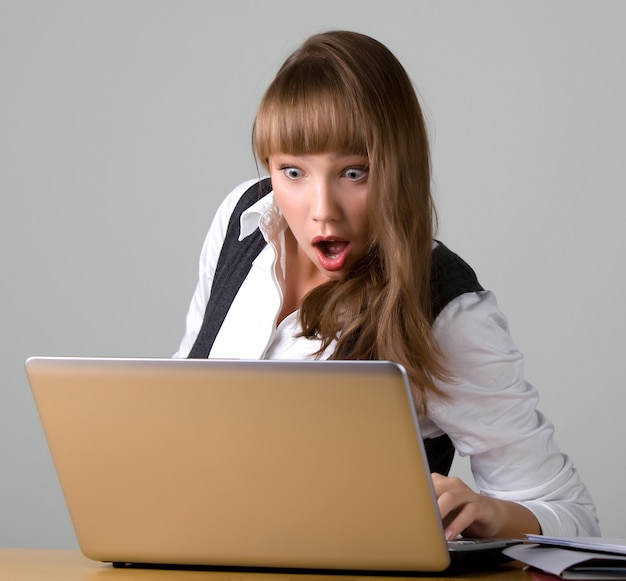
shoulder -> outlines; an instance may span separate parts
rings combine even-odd
[[[495,387],[503,382],[510,385],[522,382],[523,357],[511,335],[507,318],[499,306],[495,294],[481,286],[472,268],[459,257],[441,245],[433,255],[433,280],[438,281],[439,289],[433,292],[433,303],[439,300],[440,310],[432,325],[432,336],[445,358],[448,369],[456,380],[449,388],[456,392],[460,383]]]
[[[437,318],[441,311],[452,301],[463,294],[477,292],[483,290],[474,271],[463,259],[440,242],[436,241],[432,252],[431,283],[432,311],[433,318]]]
[[[251,179],[241,183],[229,192],[219,205],[212,221],[208,234],[207,239],[222,240],[225,236],[230,223],[236,219],[238,219],[243,211],[252,205],[268,192],[267,187],[267,179]]]
[[[234,213],[244,198],[262,180],[256,179],[252,179],[243,182],[230,191],[226,197],[220,203],[215,213],[203,243],[200,258],[200,264],[205,266],[208,271],[214,269],[218,256],[225,238]]]
[[[465,293],[456,297],[447,304],[433,324],[433,334],[443,350],[451,354],[473,351],[472,347],[478,350],[484,349],[486,343],[493,347],[499,346],[499,351],[503,342],[509,343],[511,341],[508,321],[498,304],[495,294],[488,290],[480,290],[475,292]]]
[[[251,205],[260,198],[258,192],[265,179],[251,179],[243,182],[230,191],[220,204],[215,216],[230,217],[238,206],[246,205],[247,204]]]

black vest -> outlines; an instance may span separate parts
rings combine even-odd
[[[239,242],[241,214],[248,208],[272,190],[271,181],[267,178],[256,183],[245,192],[238,202],[230,218],[214,276],[211,293],[205,312],[202,326],[188,357],[193,358],[207,358],[231,304],[248,273],[254,260],[267,243],[259,229]],[[440,242],[433,250],[431,274],[431,290],[433,317],[436,318],[442,310],[450,301],[464,293],[483,290],[470,266]],[[448,475],[454,455],[454,448],[448,436],[444,434],[436,438],[428,438],[423,440],[431,471]]]

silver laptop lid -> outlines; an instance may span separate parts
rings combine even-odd
[[[81,550],[88,557],[100,561],[232,566],[434,571],[446,568],[449,558],[405,371],[395,363],[375,361],[359,362],[319,361],[310,362],[143,359],[31,358],[26,363],[27,373]]]

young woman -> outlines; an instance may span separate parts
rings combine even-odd
[[[570,459],[556,448],[552,426],[536,408],[537,393],[523,378],[523,363],[492,293],[482,288],[470,267],[434,238],[435,213],[433,208],[428,141],[420,106],[406,71],[387,48],[370,37],[351,32],[337,31],[312,36],[286,60],[262,100],[253,129],[254,151],[272,179],[247,182],[235,189],[220,206],[201,253],[199,280],[187,317],[187,329],[177,357],[324,359],[389,359],[403,364],[409,375],[448,539],[462,533],[471,536],[518,536],[528,532],[567,536],[600,534],[594,506]],[[448,473],[454,450],[469,456],[479,494]]]

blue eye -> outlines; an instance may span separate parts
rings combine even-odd
[[[293,180],[301,178],[303,175],[303,171],[296,167],[283,167],[282,170],[285,176],[289,179]]]
[[[345,170],[344,175],[348,180],[353,181],[358,181],[362,179],[368,175],[369,168],[365,167],[350,167]]]

